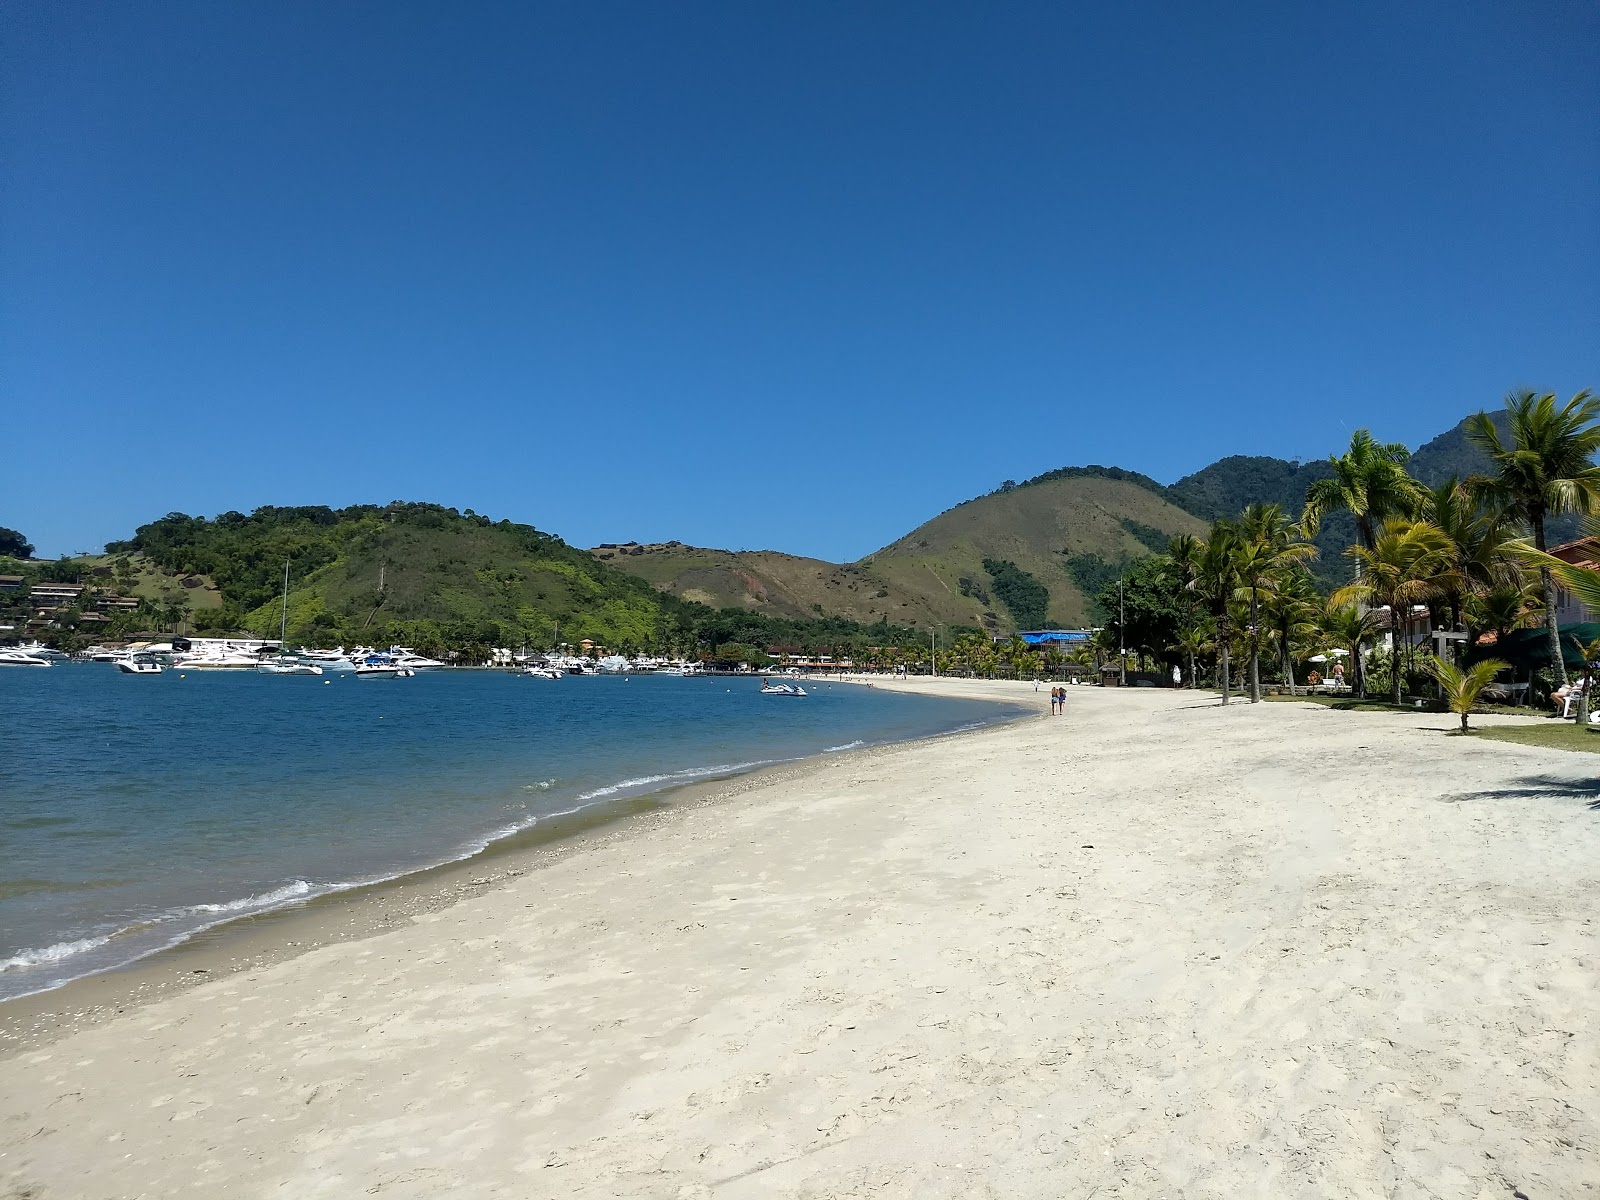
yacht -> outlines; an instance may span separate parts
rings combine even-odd
[[[357,678],[390,678],[397,677],[402,669],[390,655],[373,653],[357,660],[354,668]]]
[[[418,654],[410,647],[398,646],[391,646],[389,651],[390,655],[398,665],[413,670],[439,668],[447,665],[441,661],[432,659]]]
[[[556,667],[541,661],[531,661],[523,668],[522,673],[529,676],[554,680],[562,678],[564,672]]]
[[[59,650],[43,645],[36,640],[32,642],[19,645],[13,648],[22,654],[51,661],[67,661],[70,656]]]
[[[209,648],[203,652],[182,654],[175,657],[172,665],[179,670],[254,670],[261,662],[256,656],[242,651]]]
[[[609,674],[621,674],[630,670],[631,665],[626,656],[618,655],[608,655],[598,660],[596,667],[599,672]]]
[[[116,662],[119,671],[126,674],[143,675],[150,675],[163,673],[164,667],[155,658],[144,654],[136,654]]]
[[[0,666],[16,666],[49,667],[53,665],[50,659],[38,656],[19,649],[0,649]]]
[[[256,668],[259,673],[274,675],[318,676],[323,674],[323,667],[313,663],[305,662],[293,657],[281,657],[274,659],[266,660],[258,663]]]
[[[807,697],[807,692],[798,684],[778,682],[768,679],[762,680],[761,694],[794,697]]]

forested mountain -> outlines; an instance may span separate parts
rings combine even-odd
[[[260,508],[248,515],[231,511],[211,520],[178,513],[141,527],[130,541],[108,545],[107,554],[135,556],[172,573],[207,576],[222,595],[222,610],[206,620],[208,628],[246,628],[258,634],[276,635],[281,620],[284,567],[289,567],[288,632],[290,640],[314,645],[403,643],[422,647],[524,645],[541,648],[588,639],[616,650],[713,650],[728,643],[793,644],[810,649],[915,640],[919,635],[881,621],[872,628],[844,619],[793,620],[752,613],[722,613],[666,594],[533,527],[434,505],[396,502],[385,506]]]
[[[996,632],[1038,623],[1069,624],[1104,619],[1094,599],[1131,562],[1159,550],[1175,532],[1198,533],[1213,519],[1236,516],[1250,503],[1278,503],[1294,518],[1302,512],[1307,486],[1332,474],[1327,458],[1303,462],[1266,456],[1228,456],[1167,486],[1137,471],[1103,465],[1055,469],[956,506],[876,553],[853,564],[836,564],[770,552],[714,550],[671,543],[643,547],[635,543],[597,547],[595,555],[674,594],[756,612],[839,612],[862,620],[891,619],[922,626],[931,623],[978,625]],[[1409,470],[1427,485],[1487,472],[1488,460],[1465,438],[1465,420],[1417,449]],[[1354,521],[1343,511],[1326,515],[1315,540],[1320,555],[1309,568],[1325,590],[1347,583],[1350,567],[1345,551],[1355,539]],[[1551,522],[1552,543],[1574,535],[1579,519],[1567,516]],[[1493,419],[1505,431],[1505,413],[1496,411]]]

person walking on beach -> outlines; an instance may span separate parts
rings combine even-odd
[[[1050,694],[1050,702],[1052,715],[1056,714],[1059,697],[1057,689],[1052,687]]]

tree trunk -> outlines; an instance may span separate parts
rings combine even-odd
[[[1251,589],[1251,626],[1250,659],[1249,663],[1251,703],[1259,703],[1261,699],[1259,672],[1259,644],[1260,640],[1258,598],[1256,588]]]
[[[1392,703],[1398,707],[1402,702],[1402,664],[1399,604],[1392,600],[1389,606],[1390,611],[1391,653],[1391,687]]]
[[[1186,681],[1186,686],[1191,689],[1196,687],[1196,655],[1190,651],[1187,655],[1188,667],[1188,677]]]
[[[1223,705],[1229,704],[1230,695],[1229,650],[1229,631],[1224,628],[1219,633],[1218,665],[1222,700]]]
[[[1559,631],[1555,601],[1555,588],[1551,569],[1541,566],[1540,573],[1545,609],[1545,620],[1551,664],[1552,675],[1558,687],[1567,685],[1568,679],[1560,646]]]
[[[1468,732],[1468,712],[1464,709],[1461,713],[1461,728],[1463,733]]]
[[[1568,679],[1559,641],[1559,629],[1555,601],[1555,587],[1552,572],[1547,566],[1540,566],[1540,577],[1545,611],[1544,617],[1548,638],[1548,645],[1551,656],[1551,671],[1557,687],[1567,686]],[[1544,511],[1536,510],[1530,514],[1536,549],[1543,553],[1547,550]]]

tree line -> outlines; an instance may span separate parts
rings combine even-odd
[[[1205,674],[1229,702],[1238,675],[1251,702],[1258,701],[1267,672],[1293,692],[1307,660],[1320,652],[1348,661],[1353,691],[1386,693],[1394,705],[1431,678],[1449,690],[1479,692],[1507,664],[1492,658],[1474,673],[1468,665],[1485,656],[1478,643],[1502,644],[1517,630],[1543,627],[1552,688],[1569,683],[1557,617],[1557,578],[1584,602],[1600,607],[1600,572],[1562,562],[1548,555],[1548,523],[1562,514],[1590,515],[1599,504],[1600,400],[1585,389],[1563,404],[1554,394],[1519,391],[1508,397],[1502,423],[1482,412],[1469,419],[1466,434],[1490,462],[1489,472],[1426,486],[1407,472],[1409,452],[1402,444],[1377,442],[1364,428],[1308,487],[1301,516],[1294,521],[1279,504],[1252,504],[1236,517],[1215,520],[1204,537],[1175,536],[1165,553],[1139,562],[1121,578],[1121,616],[1116,582],[1103,586],[1097,601],[1112,618],[1102,634],[1102,652],[1124,644],[1143,657],[1186,668],[1190,684]],[[1323,596],[1309,571],[1320,524],[1334,512],[1348,515],[1355,535],[1345,552],[1348,581]],[[1429,628],[1464,632],[1444,661],[1411,645],[1405,635],[1414,615]],[[1373,647],[1391,630],[1393,650]]]

